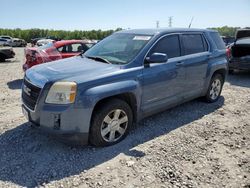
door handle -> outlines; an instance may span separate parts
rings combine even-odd
[[[177,61],[176,66],[181,66],[185,63],[182,61],[178,62]]]

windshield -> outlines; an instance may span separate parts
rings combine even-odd
[[[52,42],[48,43],[44,45],[38,47],[38,49],[43,50],[45,50],[46,49],[54,46]]]
[[[104,59],[113,64],[126,64],[130,62],[139,52],[147,43],[150,40],[152,36],[144,35],[140,35],[124,33],[116,33],[106,38],[95,45],[84,54],[87,57],[98,57]]]

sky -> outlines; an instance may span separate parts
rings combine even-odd
[[[188,27],[193,16],[192,28],[199,28],[218,27],[226,25],[236,27],[250,27],[250,0],[0,0],[1,7],[0,12],[0,28],[15,28],[28,29],[32,28],[49,29],[76,30],[86,30],[99,29],[104,30],[120,28],[126,29],[129,28],[156,28],[156,21],[159,21],[159,27],[168,27],[169,17],[172,17],[172,27]]]

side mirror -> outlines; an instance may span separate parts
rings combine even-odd
[[[148,57],[146,57],[146,61],[149,63],[162,63],[167,62],[168,58],[167,54],[161,53],[154,53],[152,54]]]

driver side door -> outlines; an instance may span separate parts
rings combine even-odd
[[[154,63],[150,64],[144,68],[143,73],[143,85],[142,106],[142,110],[144,115],[158,110],[162,108],[165,108],[169,105],[177,103],[183,100],[184,85],[185,77],[185,70],[181,55],[180,38],[179,34],[171,34],[163,37],[159,40],[154,45],[146,56],[147,57],[154,53],[162,53],[167,54],[168,58],[168,62],[158,63]]]

